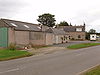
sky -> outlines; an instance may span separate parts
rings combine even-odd
[[[56,23],[60,23],[62,21],[67,21],[69,23],[71,22],[72,25],[83,25],[84,21],[86,25],[86,31],[89,31],[90,29],[94,29],[98,32],[100,32],[100,26],[99,28],[100,24],[100,0],[0,0],[0,18],[10,19],[15,20],[21,21],[28,22],[36,24],[38,24],[37,20],[39,15],[41,15],[45,13],[49,13],[55,15]]]

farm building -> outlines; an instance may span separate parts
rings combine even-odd
[[[46,32],[51,33],[53,33],[53,42],[54,44],[65,43],[69,40],[68,39],[66,32],[63,30],[58,29],[54,28],[48,28],[50,29],[46,30]]]
[[[85,40],[86,35],[85,30],[85,23],[82,27],[82,25],[78,26],[58,26],[57,28],[65,31],[66,33],[67,35],[68,33],[69,39],[74,40]]]
[[[40,25],[30,23],[18,21],[6,19],[0,19],[0,47],[7,47],[12,43],[17,45],[21,45],[23,46],[31,44],[36,45],[51,45],[53,44],[53,40],[52,37],[53,39],[53,34],[51,33],[47,33],[45,32],[46,28],[49,28],[47,27],[43,27],[43,30],[41,30]]]

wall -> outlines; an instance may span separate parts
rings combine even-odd
[[[37,32],[21,31],[14,31],[14,29],[13,28],[9,28],[9,44],[12,43],[14,43],[18,45],[25,45],[29,44],[38,45],[50,45],[62,43],[62,41],[61,37],[64,37],[64,35],[55,35],[51,33]],[[63,42],[66,42],[66,40],[64,41],[63,39]]]
[[[15,43],[21,45],[25,45],[29,44],[29,31],[15,31]]]
[[[64,36],[62,35],[57,35],[57,39],[55,40],[57,40],[57,44],[62,43],[62,39],[60,39]]]
[[[64,36],[67,37],[67,35],[54,35],[53,38],[54,42],[53,43],[55,44],[66,43],[67,40],[65,38],[65,40],[60,39],[63,38],[64,39]]]
[[[69,35],[67,36],[70,36],[70,39],[74,39],[73,38],[76,40],[85,40],[85,35],[86,37],[85,32],[65,32]],[[80,35],[80,38],[77,37]]]
[[[14,43],[15,45],[15,33],[14,28],[9,28],[8,31],[8,44]]]
[[[56,44],[56,35],[53,34],[53,44]]]
[[[30,43],[34,45],[45,45],[46,41],[45,42],[46,37],[45,33],[41,32],[30,32]]]
[[[22,31],[16,31],[12,28],[9,28],[9,34],[8,38],[9,40],[9,44],[12,43],[14,43],[18,45],[26,45],[30,44],[37,45],[52,45],[53,43],[53,34],[49,33],[40,32],[36,32]]]
[[[51,33],[46,33],[46,45],[53,45],[53,34]]]

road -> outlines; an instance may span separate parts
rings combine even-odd
[[[51,46],[58,47],[65,47],[71,45],[83,43],[100,43],[99,41],[69,41],[68,43],[58,44],[53,45]]]
[[[56,53],[48,54],[44,55],[34,56],[23,58],[13,60],[5,61],[0,62],[0,75],[77,75],[80,73],[78,72],[84,71],[84,70],[89,68],[100,63],[100,46],[94,46],[96,47],[82,48],[84,49],[74,50],[65,50],[54,52]]]

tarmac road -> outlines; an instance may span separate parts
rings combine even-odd
[[[82,48],[84,49],[74,50],[65,50],[54,52],[56,53],[42,55],[36,56],[34,56],[23,58],[13,60],[5,61],[0,62],[0,75],[78,75],[80,72],[85,70],[91,67],[100,63],[100,46],[94,46],[96,47]]]

